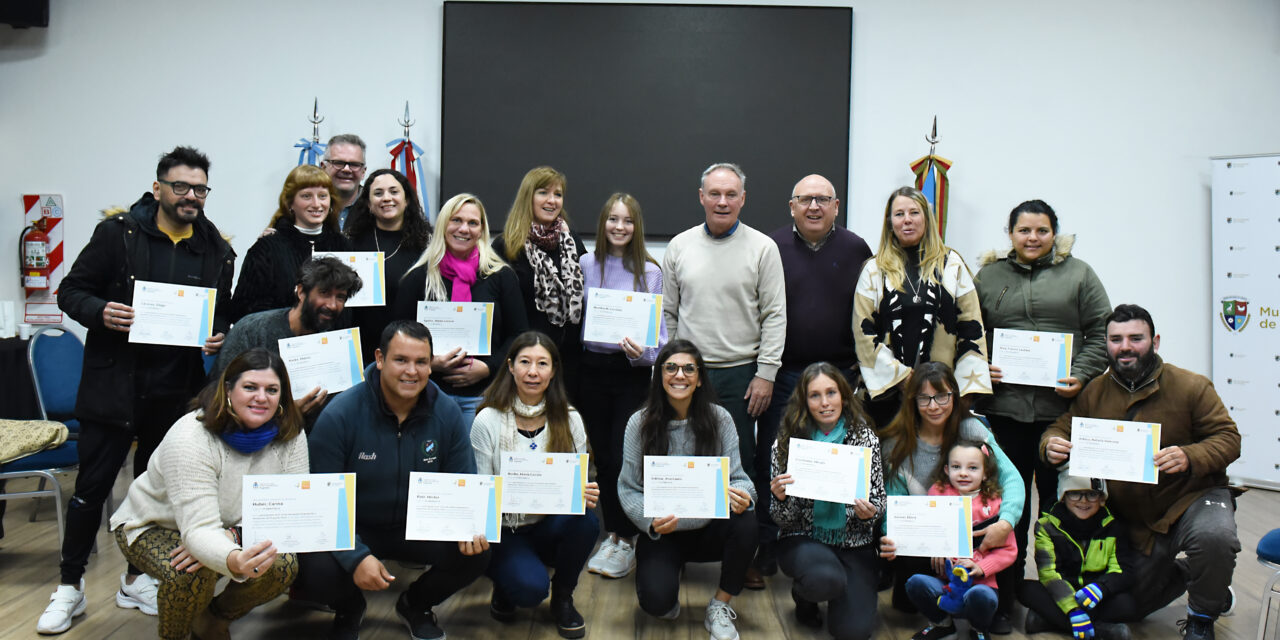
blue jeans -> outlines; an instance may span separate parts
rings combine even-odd
[[[923,574],[916,574],[907,579],[906,592],[913,604],[934,624],[944,621],[950,615],[939,608],[937,602],[946,583],[934,576]],[[956,617],[963,618],[969,621],[973,628],[979,631],[987,631],[998,605],[998,593],[989,586],[979,584],[970,588],[965,594],[963,599],[964,605],[962,610]]]
[[[515,529],[503,528],[502,542],[491,545],[493,555],[487,573],[508,601],[519,607],[534,607],[547,598],[549,591],[556,596],[571,596],[577,585],[579,576],[593,548],[599,533],[599,523],[593,511],[589,510],[583,515],[548,515],[536,523]],[[554,568],[554,577],[548,577],[546,566]]]
[[[481,400],[481,396],[470,396],[446,394],[455,401],[461,410],[463,423],[466,427],[469,434],[479,403]]]

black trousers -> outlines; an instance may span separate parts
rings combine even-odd
[[[617,484],[622,465],[623,438],[628,419],[644,402],[652,372],[652,367],[633,367],[624,354],[603,354],[587,351],[582,356],[578,402],[576,406],[582,416],[594,458],[600,492],[599,508],[605,531],[629,538],[637,534],[638,530],[622,510],[618,496]]]
[[[999,596],[998,612],[1008,614],[1011,610],[1022,583],[1029,550],[1029,531],[1032,522],[1038,518],[1040,512],[1047,511],[1057,500],[1057,471],[1040,460],[1038,454],[1040,439],[1051,421],[1041,421],[1028,423],[1016,421],[1004,416],[987,415],[998,444],[1018,470],[1024,484],[1024,506],[1022,515],[1014,531],[1018,552],[1015,562],[996,576]],[[1038,509],[1033,509],[1031,499],[1033,476],[1039,502]]]
[[[1057,605],[1052,596],[1043,584],[1035,580],[1022,580],[1017,598],[1029,609],[1034,611],[1057,630],[1063,632],[1069,632],[1071,628],[1070,619]],[[1092,610],[1087,611],[1091,621],[1112,623],[1135,622],[1142,618],[1137,609],[1137,603],[1130,592],[1123,592],[1108,595]]]
[[[779,541],[779,565],[783,573],[794,578],[793,593],[810,602],[827,602],[827,629],[836,640],[865,640],[870,638],[876,624],[878,559],[875,545],[852,548],[839,548],[824,544],[806,536],[786,536]]]
[[[754,514],[748,511],[741,514],[731,514],[729,519],[711,520],[705,527],[662,535],[656,541],[643,532],[639,537],[636,550],[637,555],[636,586],[640,607],[650,615],[661,616],[672,610],[678,602],[680,573],[685,562],[721,562],[721,570],[718,586],[731,595],[739,595],[744,585],[746,571],[755,553],[757,538],[757,526]]]
[[[404,540],[404,526],[389,530],[358,528],[357,534],[379,560],[393,559],[431,565],[408,588],[409,603],[416,609],[426,610],[436,606],[483,574],[489,564],[491,551],[472,556],[463,556],[456,542]],[[353,574],[342,567],[331,552],[299,553],[299,574],[296,582],[308,599],[328,605],[337,611],[357,611],[363,609],[365,601],[362,591],[353,581]]]
[[[133,467],[135,479],[145,471],[151,455],[169,429],[186,411],[187,395],[177,396],[142,396],[135,400],[134,429],[130,430],[91,421],[82,421],[78,445],[79,466],[73,496],[68,502],[60,570],[62,583],[77,585],[84,573],[103,515],[103,508],[136,436],[138,444]],[[136,575],[143,572],[130,564],[129,572]]]

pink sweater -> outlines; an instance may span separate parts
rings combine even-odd
[[[1004,545],[984,552],[975,547],[972,561],[983,570],[983,575],[977,582],[997,590],[995,574],[1012,565],[1016,559],[1018,550],[1014,536],[1010,533]],[[987,500],[979,494],[972,497],[972,520],[976,524],[998,516],[1002,500],[998,496]],[[935,484],[928,491],[928,495],[949,496],[960,496],[959,491],[952,486]]]

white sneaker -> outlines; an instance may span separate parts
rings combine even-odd
[[[708,605],[704,624],[706,629],[710,634],[711,640],[739,640],[739,635],[733,622],[737,617],[736,612],[726,603],[713,598]]]
[[[636,568],[636,556],[634,547],[627,540],[619,539],[613,547],[612,554],[605,559],[598,573],[610,578],[622,578],[630,574]]]
[[[1232,586],[1228,586],[1228,601],[1223,611],[1219,615],[1222,617],[1228,617],[1233,615],[1236,603],[1236,597],[1235,592]]]
[[[600,545],[597,551],[590,559],[587,564],[587,569],[589,573],[601,574],[605,564],[612,555],[616,548],[616,544],[612,536],[606,536],[604,540]]]
[[[147,615],[154,616],[158,615],[157,602],[157,582],[147,574],[138,575],[131,585],[126,582],[126,574],[122,574],[120,580],[120,588],[116,595],[116,605],[121,608],[135,608]]]
[[[83,615],[86,609],[86,600],[84,594],[84,580],[80,579],[79,588],[68,585],[59,585],[51,596],[51,602],[37,621],[37,632],[41,634],[59,634],[68,630],[74,617]]]

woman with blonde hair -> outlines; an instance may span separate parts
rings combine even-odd
[[[612,578],[623,578],[635,567],[634,537],[639,533],[623,511],[617,497],[617,480],[622,464],[622,442],[628,418],[643,404],[657,353],[667,341],[665,318],[659,318],[655,347],[643,347],[649,336],[626,336],[616,344],[584,341],[578,406],[583,415],[594,453],[598,476],[602,481],[602,513],[606,535],[598,551],[588,563],[588,571]],[[661,294],[663,289],[662,270],[645,248],[643,219],[640,204],[632,195],[618,192],[612,195],[603,206],[598,219],[595,250],[580,257],[584,283],[588,290],[595,288]]]
[[[328,174],[320,168],[310,165],[299,165],[288,174],[278,198],[278,206],[270,219],[269,230],[252,245],[245,256],[232,302],[232,322],[237,321],[248,313],[291,307],[296,303],[295,288],[300,265],[311,259],[313,252],[347,251],[349,241],[338,230],[339,197]]]
[[[442,207],[429,243],[422,255],[399,282],[393,318],[416,320],[418,303],[422,301],[494,302],[494,313],[491,319],[491,354],[486,356],[472,355],[459,348],[433,354],[431,379],[460,406],[465,424],[470,425],[484,389],[493,378],[513,340],[529,328],[516,274],[490,246],[489,226],[484,206],[476,195],[464,193],[451,197]]]
[[[530,329],[540,331],[551,337],[565,359],[565,384],[571,398],[577,398],[577,372],[582,350],[580,331],[583,312],[584,282],[578,259],[587,251],[577,234],[570,230],[564,205],[564,196],[567,184],[566,176],[552,167],[541,166],[530,170],[523,178],[508,214],[502,235],[494,240],[492,248],[511,264],[519,279]]]
[[[157,579],[160,638],[227,638],[229,623],[283,593],[297,576],[297,556],[279,553],[268,539],[247,545],[241,541],[241,491],[244,475],[309,473],[309,457],[301,412],[293,401],[287,373],[280,357],[260,347],[236,356],[217,379],[209,383],[194,402],[194,409],[175,423],[152,456],[147,469],[129,488],[128,496],[109,522],[125,558]],[[215,598],[215,587],[222,576],[232,579]]]
[[[934,210],[919,190],[903,186],[891,193],[886,205],[879,250],[861,271],[854,301],[853,333],[860,368],[869,398],[867,409],[878,429],[886,426],[901,405],[900,388],[918,363],[934,361],[953,367],[961,384],[960,395],[992,393],[980,305],[972,275],[960,254],[943,244]]]

